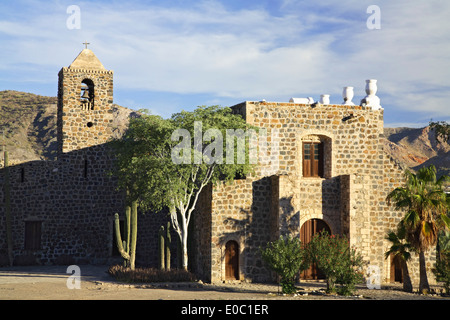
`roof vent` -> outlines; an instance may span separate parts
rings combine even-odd
[[[377,88],[377,80],[373,79],[367,79],[366,82],[365,92],[368,95],[361,100],[361,105],[366,106],[371,106],[373,110],[377,110],[382,108],[380,104],[380,98],[376,96]]]
[[[309,98],[292,98],[288,101],[291,103],[302,104],[312,104],[314,103],[314,99],[311,97],[307,97]]]
[[[322,94],[320,97],[320,104],[326,105],[330,104],[330,95],[328,94]]]

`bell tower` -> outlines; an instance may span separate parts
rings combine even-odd
[[[113,97],[113,71],[105,69],[103,65],[91,50],[87,48],[87,43],[85,43],[86,48],[82,50],[69,67],[63,67],[58,74],[58,100],[57,121],[58,153],[64,153],[106,143],[112,135],[112,129],[113,113],[112,109]]]

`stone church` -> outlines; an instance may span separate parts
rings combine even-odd
[[[384,151],[380,136],[383,132],[383,110],[373,88],[373,81],[368,80],[366,87],[367,96],[359,105],[352,102],[352,93],[345,93],[343,104],[330,104],[325,95],[318,103],[308,99],[292,99],[288,102],[248,101],[231,107],[234,112],[241,115],[249,124],[266,129],[277,147],[275,171],[272,164],[260,164],[253,176],[237,179],[232,183],[210,186],[202,193],[190,230],[190,269],[200,278],[207,281],[269,281],[273,277],[261,261],[260,248],[281,235],[290,234],[308,243],[314,233],[325,230],[333,234],[344,234],[377,274],[381,282],[401,281],[401,268],[383,256],[389,245],[385,237],[388,230],[395,229],[402,216],[386,203],[386,195],[403,181],[402,171]],[[58,157],[53,161],[33,161],[10,167],[10,184],[14,264],[106,264],[121,261],[115,247],[113,227],[113,214],[124,212],[124,195],[116,189],[115,178],[107,174],[111,168],[113,159],[107,145],[113,131],[113,71],[106,69],[90,49],[83,49],[69,67],[63,67],[58,74],[58,99],[57,122]],[[165,213],[139,215],[137,263],[146,266],[156,266],[158,261],[157,230],[169,220]],[[5,206],[0,205],[0,265],[6,265],[7,252]],[[300,276],[305,279],[316,279],[321,276],[319,270],[311,268]],[[418,262],[416,258],[409,265],[413,282],[418,282]],[[5,202],[5,174],[0,170],[0,199]],[[430,254],[427,261],[429,269],[434,262]],[[430,284],[435,280],[429,275]]]
[[[116,212],[124,216],[124,194],[117,190],[115,179],[108,174],[112,168],[112,157],[108,143],[112,136],[114,128],[113,115],[113,71],[106,69],[92,51],[86,47],[68,67],[63,67],[58,74],[57,115],[57,159],[50,161],[32,161],[9,167],[9,172],[12,224],[14,264],[84,264],[88,263],[103,264],[121,260],[115,244],[114,216]],[[140,244],[137,254],[137,260],[146,263],[157,259],[157,234],[146,232],[144,228],[159,228],[167,218],[161,215],[141,215],[139,224]],[[3,169],[0,175],[0,202],[0,265],[4,265],[8,262],[5,209],[5,177]]]

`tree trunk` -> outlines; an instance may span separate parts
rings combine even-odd
[[[406,292],[412,292],[413,289],[409,272],[406,261],[402,261],[402,265],[403,283],[403,290]]]
[[[187,271],[188,269],[188,259],[187,240],[187,230],[186,230],[182,232],[181,242],[182,254],[182,268]]]
[[[335,293],[336,289],[335,286],[336,280],[334,276],[328,276],[327,279],[327,287],[326,292],[329,293]]]
[[[420,275],[419,292],[423,294],[426,294],[430,292],[430,289],[427,277],[426,268],[425,254],[424,251],[420,251],[419,254],[419,267]]]

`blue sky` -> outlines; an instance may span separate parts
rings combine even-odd
[[[321,0],[316,1],[272,0],[184,1],[180,0],[148,1],[18,1],[0,2],[0,90],[17,90],[56,97],[58,71],[64,66],[68,66],[84,47],[82,43],[86,40],[105,67],[114,71],[114,103],[133,109],[144,108],[166,117],[183,109],[191,110],[200,105],[215,105],[230,106],[247,100],[288,102],[291,97],[312,97],[317,101],[321,94],[331,94],[331,103],[342,104],[342,87],[353,86],[355,91],[354,103],[358,103],[364,95],[365,79],[378,79],[378,94],[385,112],[385,125],[418,127],[427,125],[430,119],[450,121],[450,0],[407,1]],[[367,13],[367,8],[374,4],[380,8],[380,29],[368,29],[367,22],[373,13]],[[69,28],[67,22],[71,15],[66,9],[75,4],[80,10],[79,28]]]

